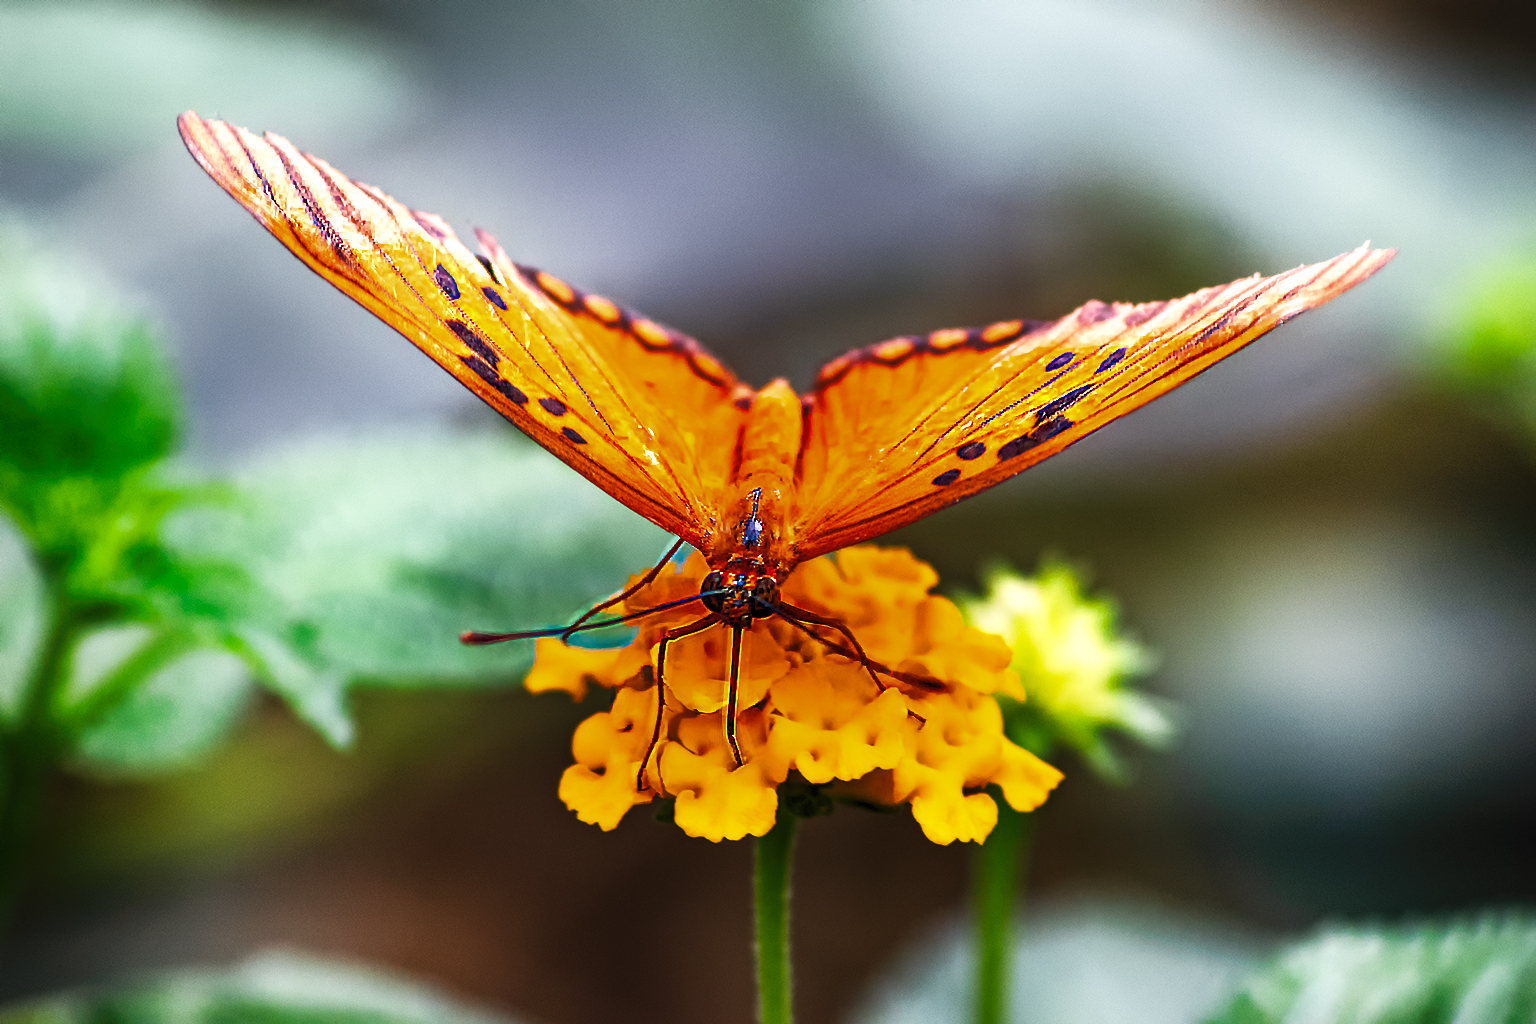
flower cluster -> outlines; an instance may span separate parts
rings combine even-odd
[[[1078,750],[1098,772],[1112,778],[1121,775],[1120,765],[1103,735],[1109,728],[1121,731],[1150,746],[1162,746],[1172,739],[1175,727],[1166,704],[1125,686],[1125,679],[1148,671],[1152,659],[1144,647],[1116,633],[1116,612],[1111,602],[1084,597],[1079,580],[1065,564],[1048,564],[1032,579],[1003,568],[989,573],[986,597],[961,601],[966,619],[978,628],[1000,635],[1013,650],[1012,666],[1029,688],[1030,700],[1026,706],[1004,704],[1010,735],[1031,749],[1044,753],[1058,740]]]
[[[1061,777],[1057,770],[1006,738],[996,694],[1024,700],[1005,642],[966,624],[954,603],[930,593],[938,574],[903,549],[861,546],[803,564],[781,586],[781,600],[846,625],[872,660],[900,674],[875,680],[863,666],[781,617],[756,620],[742,638],[735,735],[743,758],[739,766],[725,734],[732,632],[722,624],[667,644],[662,685],[657,686],[656,650],[665,631],[696,621],[705,613],[697,602],[637,619],[638,633],[627,647],[596,652],[542,639],[525,685],[531,691],[565,690],[580,700],[591,683],[616,691],[611,708],[581,722],[573,739],[574,764],[562,776],[559,796],[582,820],[612,830],[631,807],[661,797],[675,797],[674,820],[687,834],[716,840],[765,835],[775,824],[780,786],[796,772],[799,779],[853,800],[891,805],[907,803],[926,836],[935,843],[984,840],[997,821],[997,805],[982,789],[992,785],[1020,812],[1038,807]],[[624,601],[624,612],[639,611],[696,595],[709,568],[697,553]],[[830,627],[815,627],[818,636],[846,647],[847,641]]]

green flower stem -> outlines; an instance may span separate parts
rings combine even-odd
[[[793,1024],[789,924],[790,869],[797,817],[781,804],[776,825],[769,833],[756,841],[754,863],[756,949],[759,1007],[758,1024]]]
[[[1010,984],[1012,961],[1012,925],[1017,897],[1034,827],[1033,814],[1017,812],[998,798],[999,816],[996,827],[974,853],[973,869],[976,963],[976,995],[974,1021],[978,1024],[1004,1024],[1010,1017]]]
[[[31,833],[42,803],[43,792],[58,756],[58,744],[48,716],[56,693],[63,681],[66,656],[75,625],[73,610],[61,587],[50,588],[48,631],[26,687],[16,722],[0,736],[0,801],[0,923],[10,914],[30,847]]]

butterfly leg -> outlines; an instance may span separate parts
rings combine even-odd
[[[616,595],[591,608],[573,623],[558,638],[564,642],[585,623],[600,611],[625,600],[646,587],[655,579],[666,564],[672,560],[685,542],[680,537],[669,549],[659,562],[636,584]]]
[[[941,691],[946,688],[940,680],[892,669],[869,658],[855,637],[845,624],[836,619],[820,616],[805,609],[782,604],[773,606],[777,614],[834,652],[861,663],[882,692],[886,687],[875,675],[879,673],[928,691]],[[837,630],[850,642],[852,649],[830,641],[808,628],[807,623],[823,626]]]
[[[725,730],[727,740],[738,767],[742,766],[743,762],[736,733],[737,702],[740,654],[743,626],[732,625],[733,633],[727,711]]]
[[[653,733],[639,767],[636,782],[637,791],[645,789],[645,774],[659,741],[665,705],[664,667],[667,647],[670,642],[698,633],[721,621],[719,615],[711,614],[692,623],[666,631],[659,640],[655,678],[658,701]]]
[[[833,628],[840,632],[852,646],[855,657],[867,671],[879,691],[883,692],[886,686],[876,675],[876,665],[870,659],[846,624],[836,619],[820,616],[805,609],[786,605],[781,603],[775,607],[779,615],[800,628],[809,635],[825,644],[825,640],[807,627],[807,623]],[[837,651],[838,645],[826,644]],[[848,654],[847,649],[843,649],[839,653]]]

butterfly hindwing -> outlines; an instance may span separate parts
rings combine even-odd
[[[488,255],[476,256],[436,217],[411,210],[378,190],[355,182],[275,135],[260,136],[187,112],[178,123],[188,148],[205,170],[302,261],[398,331],[533,439],[638,513],[689,541],[704,537],[732,469],[730,448],[710,442],[739,430],[747,389],[690,339],[540,272],[513,264],[489,235],[479,235]]]
[[[1366,248],[1268,278],[1251,277],[1167,302],[1134,305],[1091,302],[1058,321],[1042,324],[1014,321],[975,330],[938,331],[923,337],[898,339],[848,354],[824,367],[809,397],[794,534],[800,558],[808,558],[883,534],[1008,478],[1171,389],[1299,313],[1331,299],[1374,273],[1396,253]]]

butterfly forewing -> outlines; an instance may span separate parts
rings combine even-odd
[[[491,254],[485,260],[470,253],[439,218],[411,210],[378,190],[353,181],[271,133],[263,137],[188,113],[178,121],[184,141],[206,171],[306,264],[396,329],[537,442],[634,510],[689,542],[705,536],[731,472],[732,448],[717,443],[720,435],[733,437],[743,417],[742,386],[691,340],[545,275],[513,264],[487,234],[480,238]]]
[[[794,533],[803,559],[883,534],[1008,478],[1172,388],[1299,313],[1324,302],[1372,275],[1395,253],[1363,248],[1331,260],[1267,278],[1253,277],[1170,301],[1138,305],[1093,303],[1047,325],[1012,322],[970,331],[940,331],[921,338],[898,339],[847,355],[825,367],[810,397]]]

